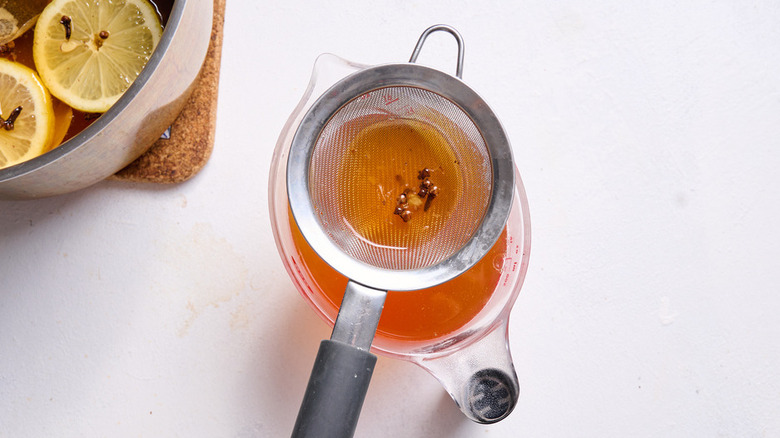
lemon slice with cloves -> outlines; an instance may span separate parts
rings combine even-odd
[[[162,27],[155,9],[148,0],[54,0],[43,11],[38,19],[34,34],[33,55],[36,67],[41,78],[52,94],[75,109],[93,113],[103,113],[117,101],[137,77],[150,58],[162,35]]]
[[[51,97],[34,71],[20,64],[0,58],[0,169],[31,159],[45,152],[49,149],[54,131],[54,116]]]

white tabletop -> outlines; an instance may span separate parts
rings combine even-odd
[[[411,363],[380,357],[356,434],[360,437],[679,437],[702,436],[751,437],[780,435],[780,317],[780,206],[780,7],[772,1],[540,2],[392,1],[282,2],[229,0],[227,6],[215,148],[208,165],[192,181],[172,186],[103,182],[77,193],[35,201],[0,202],[0,437],[42,437],[274,437],[289,436],[319,341],[329,336],[329,329],[300,299],[280,261],[270,229],[267,196],[269,165],[278,134],[305,90],[315,57],[324,51],[367,64],[406,61],[420,33],[431,24],[450,23],[462,33],[466,44],[464,80],[484,97],[505,124],[530,201],[533,239],[529,272],[511,318],[510,341],[521,386],[520,403],[508,419],[489,427],[466,420],[435,379]],[[453,72],[455,42],[443,33],[432,36],[419,61]]]

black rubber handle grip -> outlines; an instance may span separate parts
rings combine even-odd
[[[337,341],[325,340],[321,343],[299,413],[292,434],[293,438],[315,437],[320,438],[347,438],[353,436],[377,358],[371,353]]]

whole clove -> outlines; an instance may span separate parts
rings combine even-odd
[[[427,198],[423,209],[424,211],[428,211],[433,200],[437,196],[439,192],[439,188],[436,186],[432,186],[434,187],[431,187],[428,193],[428,197]]]
[[[3,120],[0,115],[0,123],[6,131],[10,131],[14,129],[14,125],[15,121],[18,117],[23,109],[22,106],[17,106],[11,113],[7,119]]]
[[[66,40],[70,40],[72,31],[72,20],[69,16],[65,15],[64,14],[61,18],[60,23],[64,26],[65,30],[65,36]]]
[[[394,214],[399,216],[404,222],[408,222],[411,218],[413,210],[417,211],[422,206],[423,212],[428,211],[433,201],[440,193],[440,188],[434,184],[430,178],[432,171],[428,168],[423,168],[418,173],[418,178],[420,182],[416,195],[411,188],[407,188],[398,196],[396,206],[394,210]],[[410,201],[410,193],[413,198]],[[413,204],[411,209],[409,204]]]

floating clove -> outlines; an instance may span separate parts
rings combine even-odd
[[[22,110],[22,106],[17,106],[11,113],[8,118],[4,120],[0,115],[0,124],[6,131],[10,131],[14,129],[14,124],[16,120],[20,114]]]
[[[399,196],[394,210],[394,214],[399,215],[404,222],[408,222],[411,218],[413,210],[416,211],[422,206],[424,212],[429,210],[432,202],[439,194],[440,188],[434,184],[430,178],[432,171],[428,168],[424,168],[418,172],[418,178],[420,182],[418,189],[416,193],[410,188],[405,189]]]
[[[69,16],[65,15],[64,14],[61,18],[60,23],[64,26],[65,30],[65,35],[66,41],[70,40],[72,31],[72,20]]]

